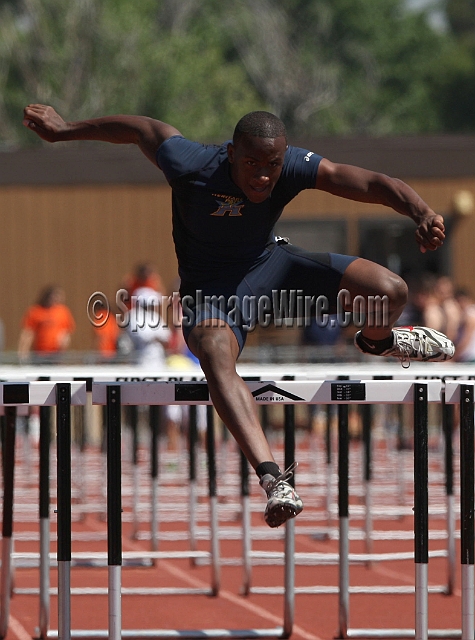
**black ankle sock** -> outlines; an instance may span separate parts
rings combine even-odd
[[[280,468],[275,462],[271,461],[267,461],[259,464],[256,468],[256,473],[260,479],[265,475],[269,474],[276,478],[281,474]]]
[[[358,342],[364,349],[368,353],[372,353],[377,355],[385,351],[393,346],[394,342],[394,338],[392,332],[390,336],[382,340],[374,340],[366,337],[361,334],[358,337]]]

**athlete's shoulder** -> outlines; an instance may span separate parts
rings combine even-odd
[[[282,172],[282,180],[296,184],[299,190],[309,188],[314,188],[319,165],[322,158],[319,154],[304,148],[289,145],[286,152]]]
[[[157,164],[164,173],[169,182],[175,178],[184,175],[200,171],[212,163],[219,165],[227,156],[226,144],[218,145],[203,144],[198,142],[192,141],[180,135],[176,135],[169,138],[161,144],[157,152]]]
[[[286,151],[284,162],[285,165],[304,163],[319,163],[322,158],[323,157],[318,154],[305,148],[298,147],[291,145],[289,145]]]

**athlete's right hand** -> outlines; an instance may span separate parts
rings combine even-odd
[[[41,138],[49,142],[55,142],[65,138],[61,137],[68,129],[68,125],[51,106],[36,104],[30,104],[24,110],[23,125],[35,132]]]

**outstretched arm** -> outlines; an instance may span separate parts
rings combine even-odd
[[[23,124],[43,139],[49,142],[80,140],[96,140],[118,144],[136,144],[150,161],[156,165],[156,151],[165,140],[174,135],[181,135],[177,129],[161,121],[143,116],[133,116],[125,115],[109,116],[74,122],[67,122],[50,106],[38,104],[30,104],[24,110]]]
[[[316,188],[345,198],[363,202],[381,204],[389,207],[400,213],[413,219],[417,226],[416,239],[422,252],[433,250],[442,245],[445,238],[445,231],[443,217],[435,213],[410,186],[398,179],[350,165],[332,163],[325,158],[320,161],[317,177]]]

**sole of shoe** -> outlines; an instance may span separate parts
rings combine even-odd
[[[284,504],[276,506],[271,510],[265,514],[265,520],[269,527],[274,528],[278,527],[285,523],[288,520],[295,517],[299,514],[301,510],[297,510],[296,508],[289,504]]]

